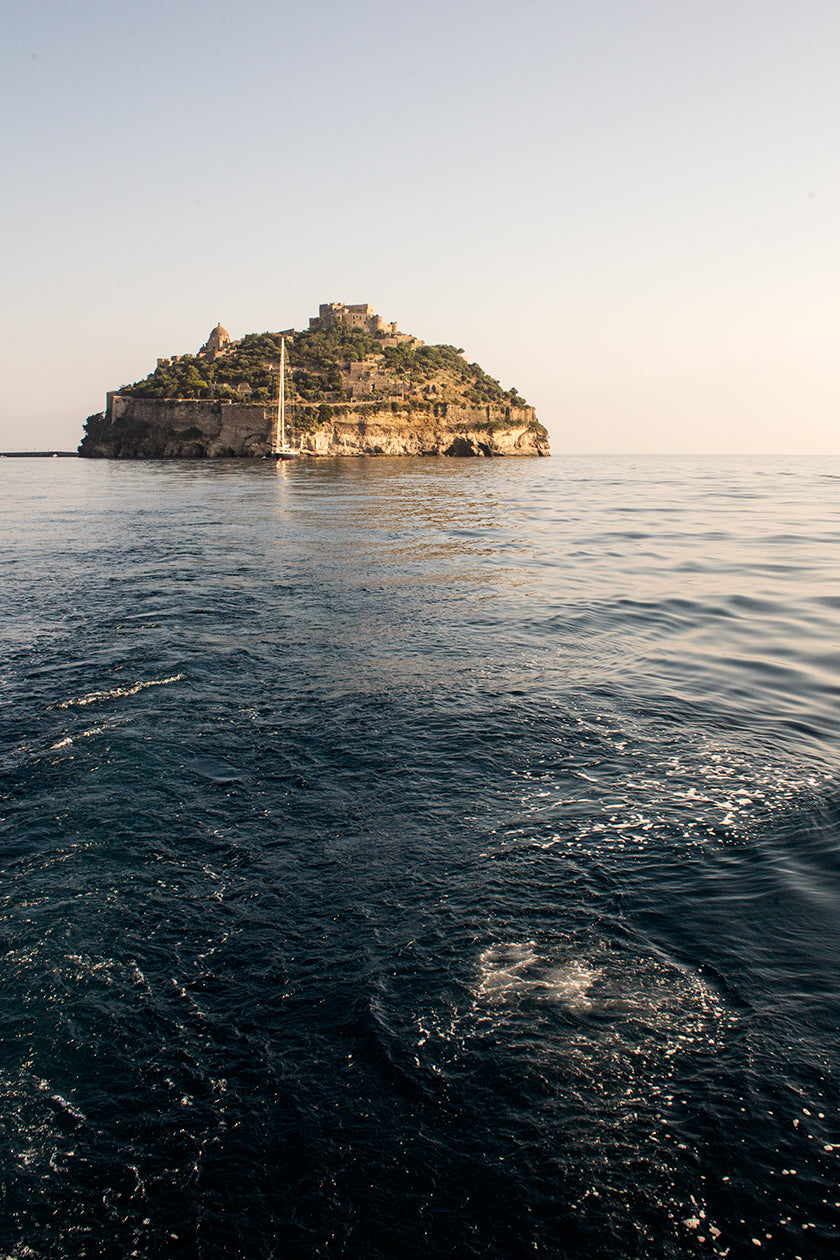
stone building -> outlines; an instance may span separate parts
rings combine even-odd
[[[378,364],[382,362],[369,358],[360,362],[353,362],[346,364],[343,371],[344,385],[348,398],[354,401],[400,398],[410,393],[410,386],[397,378]]]
[[[360,327],[372,334],[380,333],[392,337],[400,336],[396,322],[387,322],[375,313],[371,304],[347,305],[338,301],[319,305],[319,316],[310,318],[309,325],[310,329],[329,329],[340,321],[350,326]]]
[[[209,357],[212,361],[218,355],[224,353],[230,345],[230,337],[226,329],[219,323],[211,332],[206,342],[198,352],[199,356]]]

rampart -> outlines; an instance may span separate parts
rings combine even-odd
[[[464,407],[449,403],[392,402],[331,405],[297,405],[289,421],[290,437],[303,456],[431,455],[470,456],[536,456],[549,454],[548,440],[531,407]],[[275,420],[275,407],[258,404],[207,400],[155,400],[110,393],[107,413],[88,428],[80,453],[90,457],[133,459],[262,457],[270,453]]]

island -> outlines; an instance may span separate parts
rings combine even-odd
[[[429,345],[376,315],[371,305],[322,304],[306,329],[248,334],[234,342],[219,323],[197,353],[158,359],[156,368],[145,379],[108,393],[104,412],[87,417],[78,454],[86,458],[155,459],[262,457],[270,454],[276,426],[281,344],[285,346],[285,432],[300,456],[432,455],[453,456],[549,456],[548,432],[515,388],[507,390],[452,345]]]

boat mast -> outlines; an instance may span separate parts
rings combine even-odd
[[[278,405],[277,427],[275,439],[275,454],[284,449],[285,445],[285,339],[281,337],[281,353],[279,373],[279,382]]]

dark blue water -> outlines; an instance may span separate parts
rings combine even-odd
[[[836,1256],[840,1226],[840,792],[838,788],[840,460],[554,459],[547,461],[390,460],[269,463],[117,464],[62,460],[1,460],[0,788],[0,1255],[11,1257],[555,1257]]]

